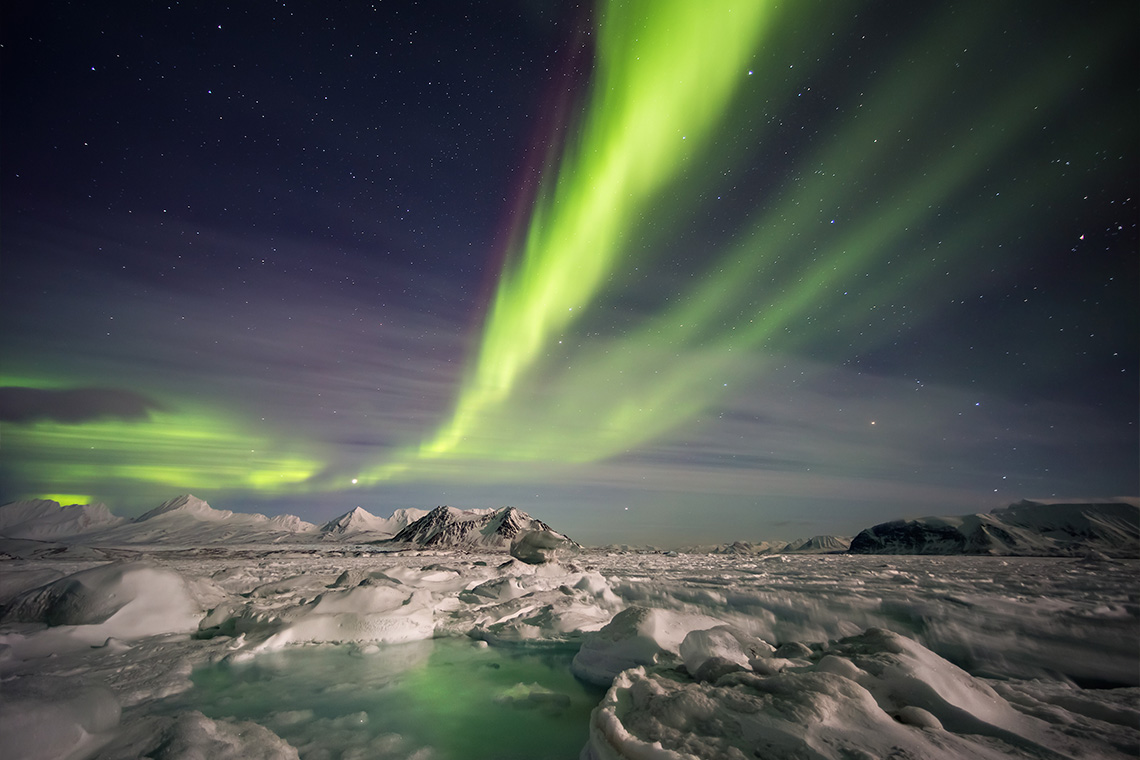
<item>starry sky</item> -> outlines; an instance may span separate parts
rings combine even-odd
[[[68,2],[5,3],[0,31],[0,501],[39,497],[101,502],[128,516],[189,491],[220,508],[328,520],[358,505],[383,516],[398,508],[517,506],[585,543],[677,544],[850,533],[891,518],[984,511],[1023,498],[1133,495],[1140,491],[1140,332],[1137,211],[1140,18],[1133,2],[770,3],[723,0],[286,3]]]

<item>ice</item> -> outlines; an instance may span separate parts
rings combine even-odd
[[[239,663],[225,661],[197,670],[194,688],[166,702],[169,711],[200,710],[214,720],[231,722],[254,721],[269,729],[298,750],[303,758],[336,758],[466,760],[470,758],[513,758],[535,760],[575,757],[585,743],[590,712],[602,694],[576,681],[566,669],[573,650],[559,647],[487,647],[462,637],[379,647],[373,651],[345,645],[282,649]]]
[[[543,564],[549,562],[571,558],[578,553],[578,547],[565,537],[550,531],[538,530],[521,532],[512,542],[510,546],[510,555],[522,561],[531,564]]]
[[[111,637],[128,641],[167,633],[192,631],[197,627],[202,611],[184,578],[178,573],[147,562],[109,564],[78,572],[19,595],[5,607],[0,620],[6,623],[31,623],[34,627],[0,636],[0,643],[9,646],[11,656],[24,658],[41,656],[103,643]]]
[[[106,688],[85,683],[74,678],[34,675],[3,683],[3,699],[0,703],[0,757],[37,760],[70,756],[98,746],[102,740],[101,735],[115,728],[119,722],[121,709],[118,699]]]
[[[501,553],[450,551],[387,553],[327,543],[293,546],[121,547],[108,551],[117,561],[20,543],[0,566],[0,716],[33,728],[4,731],[4,741],[31,743],[42,757],[237,756],[401,758],[573,757],[602,758],[651,757],[883,757],[897,747],[916,758],[1052,756],[1126,758],[1140,751],[1140,596],[1135,589],[1140,562],[1099,558],[902,557],[813,555],[771,557],[582,551],[569,560],[530,565]],[[542,744],[510,745],[523,731],[561,737],[557,752]],[[113,720],[95,706],[118,705],[122,716]]]
[[[215,721],[196,711],[185,711],[176,717],[144,721],[121,734],[96,754],[94,760],[133,760],[144,757],[156,760],[192,759],[227,760],[295,760],[299,758],[297,750],[268,729],[250,721]]]
[[[431,638],[434,633],[433,608],[431,594],[421,589],[401,589],[394,585],[374,586],[363,580],[362,585],[349,591],[336,591],[323,594],[312,604],[305,607],[297,617],[256,647],[253,651],[273,650],[294,643],[337,642],[401,643]]]
[[[720,621],[704,615],[679,613],[664,609],[634,606],[620,612],[601,630],[587,638],[573,661],[572,670],[580,679],[599,685],[608,685],[622,671],[638,665],[657,663],[664,655],[676,655],[682,642],[691,631],[718,626]]]
[[[678,648],[687,671],[695,675],[711,658],[737,664],[743,667],[750,667],[750,663],[757,659],[771,656],[775,649],[772,645],[731,626],[723,625],[709,629],[695,630],[686,635]]]
[[[1020,711],[989,686],[912,641],[888,631],[873,628],[864,634],[839,641],[814,664],[788,669],[775,676],[736,670],[706,682],[669,667],[636,667],[621,673],[592,717],[590,740],[581,756],[587,760],[615,760],[629,758],[798,758],[879,758],[888,750],[895,756],[930,758],[992,758],[1013,756],[1091,758],[1124,757],[1134,735],[1134,714],[1115,714],[1057,725]],[[1113,746],[1112,736],[1123,739]]]

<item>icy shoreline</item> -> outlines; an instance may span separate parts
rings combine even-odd
[[[381,657],[402,642],[456,636],[513,648],[557,644],[580,649],[573,668],[578,677],[612,689],[594,712],[583,757],[742,757],[762,748],[766,757],[792,757],[809,749],[823,757],[904,747],[915,757],[948,758],[967,749],[983,756],[1129,757],[1140,745],[1137,643],[1140,639],[1140,562],[1031,558],[828,556],[739,557],[588,552],[565,564],[527,565],[502,555],[438,552],[381,555],[361,547],[278,547],[121,551],[118,563],[99,562],[80,551],[3,562],[0,635],[0,743],[6,757],[113,758],[192,747],[216,757],[291,757],[296,751],[268,728],[248,721],[189,713],[177,717],[157,715],[162,699],[189,691],[193,667],[252,660],[267,652],[310,646],[346,645],[363,657]],[[390,740],[387,749],[309,744],[303,757],[448,757],[437,749]],[[776,720],[790,711],[800,716],[796,732]],[[386,726],[384,736],[399,735],[400,726]],[[488,720],[505,719],[489,704]]]

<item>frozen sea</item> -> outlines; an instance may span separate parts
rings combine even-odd
[[[430,552],[387,554],[345,546],[160,548],[102,551],[74,548],[33,558],[26,541],[0,567],[0,756],[27,758],[408,758],[446,760],[489,758],[769,758],[1137,757],[1140,745],[1140,561],[1108,559],[801,555],[754,557],[589,551],[559,564],[529,566],[501,554]]]

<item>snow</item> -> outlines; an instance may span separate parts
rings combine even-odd
[[[259,542],[271,520],[229,515],[187,499],[141,521],[83,534],[73,544],[4,538],[0,563],[0,756],[53,758],[206,757],[360,757],[450,760],[503,756],[607,758],[878,758],[1135,757],[1140,750],[1140,561],[1090,553],[1075,557],[914,556],[810,554],[664,554],[580,549],[537,565],[477,546],[404,550],[323,539],[318,528],[295,542]],[[175,543],[91,543],[91,536],[147,526],[167,524]],[[497,751],[529,732],[543,739],[525,750]],[[499,517],[495,527],[522,522],[499,509],[467,521]],[[191,524],[206,533],[206,545],[186,545]],[[1060,526],[1058,515],[1035,512],[1040,526]],[[254,543],[215,542],[223,529]]]
[[[1079,556],[1094,551],[1111,556],[1140,558],[1140,501],[1118,498],[1111,500],[1070,502],[1036,501],[1025,500],[989,513],[948,517],[929,517],[883,523],[864,530],[852,540],[850,546],[853,553],[880,554],[974,554],[1052,556]]]
[[[391,542],[438,548],[466,548],[493,549],[508,548],[516,537],[525,532],[536,532],[549,533],[551,537],[570,544],[569,540],[554,531],[544,523],[512,507],[506,507],[496,510],[461,510],[441,505],[394,535]]]
[[[883,629],[871,629],[863,634],[838,641],[813,657],[814,662],[787,669],[776,675],[763,675],[739,668],[706,681],[669,667],[638,667],[622,672],[592,716],[590,740],[581,757],[591,760],[627,758],[817,758],[883,757],[888,750],[894,756],[932,758],[1046,756],[1081,758],[1125,757],[1135,741],[1103,742],[1092,739],[1102,729],[1101,720],[1068,720],[1059,725],[1021,711],[986,684],[909,639]],[[1133,721],[1140,713],[1136,708],[1127,715],[1111,716]]]
[[[0,703],[0,756],[28,760],[45,760],[70,756],[99,744],[99,735],[112,729],[119,723],[121,708],[115,694],[103,687],[76,683],[73,679],[50,676],[40,677],[34,675],[4,683],[3,699]]]
[[[519,533],[513,540],[510,546],[510,555],[529,564],[542,564],[558,560],[566,560],[577,554],[579,547],[561,535],[549,530],[528,530]]]
[[[691,546],[681,550],[686,553],[713,554],[732,554],[756,556],[789,553],[836,553],[848,551],[852,538],[828,535],[817,535],[807,539],[796,539],[789,542],[777,541],[773,542],[765,541],[754,542],[744,541],[735,541],[731,543],[709,546]]]
[[[50,500],[30,500],[7,504],[0,511],[0,535],[17,539],[50,540],[57,537],[70,536],[116,526],[125,522],[123,518],[114,516],[104,504],[62,506],[57,502]]]
[[[331,539],[364,541],[390,538],[413,522],[428,514],[427,510],[413,509],[398,509],[388,518],[379,517],[358,506],[349,512],[321,526],[320,531],[325,538]]]
[[[145,513],[138,518],[138,523],[166,516],[191,516],[196,519],[213,522],[221,521],[234,517],[234,512],[227,510],[217,510],[212,508],[205,501],[191,495],[187,494],[172,499]],[[262,515],[248,515],[248,517],[256,521],[269,519]]]
[[[20,594],[3,608],[0,621],[25,625],[9,634],[0,636],[0,643],[9,647],[8,655],[24,659],[104,644],[113,639],[127,641],[175,632],[188,632],[195,629],[202,612],[185,579],[178,573],[144,561],[125,563],[112,563],[81,571]]]
[[[705,615],[680,613],[665,609],[632,606],[615,615],[607,625],[586,639],[572,664],[572,671],[582,680],[600,685],[607,685],[622,671],[638,665],[657,663],[664,655],[677,654],[681,643],[691,631],[715,627],[722,622]]]

